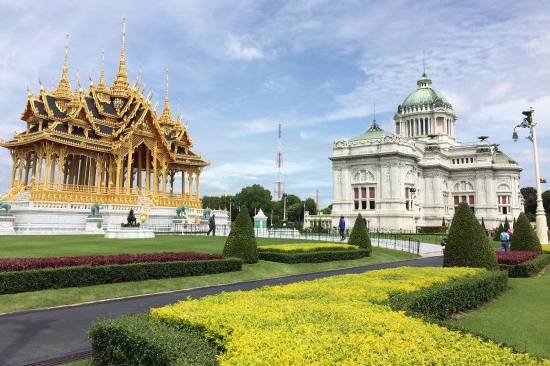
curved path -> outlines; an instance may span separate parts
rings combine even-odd
[[[224,285],[212,286],[166,293],[139,296],[50,309],[29,311],[0,315],[0,366],[39,365],[54,365],[80,358],[89,354],[91,348],[86,335],[91,323],[99,319],[116,317],[126,313],[146,312],[152,307],[158,307],[190,297],[196,298],[228,291],[249,290],[269,285],[277,285],[316,279],[341,274],[360,273],[373,270],[406,266],[437,267],[442,265],[442,257],[429,257],[350,268],[303,274],[270,279],[256,280]]]

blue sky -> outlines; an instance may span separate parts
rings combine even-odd
[[[118,62],[121,17],[127,17],[127,52],[129,73],[133,80],[141,66],[146,89],[153,90],[156,102],[162,98],[164,69],[169,67],[172,110],[181,112],[187,121],[197,151],[212,162],[202,178],[202,194],[236,193],[242,186],[259,183],[272,190],[275,178],[276,129],[278,121],[284,124],[284,178],[287,192],[314,197],[316,189],[320,190],[322,206],[331,202],[331,171],[329,158],[333,140],[359,134],[369,127],[375,102],[377,119],[384,128],[393,131],[392,117],[398,105],[416,86],[425,52],[426,69],[436,89],[441,90],[453,105],[458,116],[457,129],[459,140],[472,143],[480,135],[486,135],[523,166],[522,185],[533,185],[534,179],[531,147],[526,139],[513,144],[510,137],[513,127],[520,119],[522,110],[534,106],[540,123],[539,134],[543,175],[550,179],[550,6],[548,1],[337,1],[314,0],[290,1],[98,1],[93,2],[59,1],[0,1],[0,106],[0,137],[7,139],[24,125],[18,119],[24,107],[27,86],[35,93],[38,89],[38,77],[50,88],[56,85],[61,68],[65,32],[71,35],[69,58],[73,86],[77,68],[85,85],[90,73],[97,82],[101,50],[105,50],[107,79],[112,79]],[[0,151],[0,168],[9,171],[11,163],[6,151]],[[7,190],[8,177],[0,175],[0,190]]]

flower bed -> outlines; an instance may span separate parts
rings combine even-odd
[[[151,319],[164,326],[161,333],[166,334],[172,329],[182,332],[199,332],[212,348],[221,352],[216,359],[222,365],[430,365],[549,365],[549,363],[468,334],[450,330],[392,309],[387,303],[393,295],[400,293],[415,293],[431,287],[469,278],[492,282],[505,280],[505,275],[468,268],[400,268],[370,272],[358,275],[345,275],[281,286],[266,287],[252,291],[225,293],[196,300],[190,300],[151,310]],[[150,342],[143,335],[139,340],[143,348],[154,352],[137,351],[135,343],[127,341],[128,337],[113,336],[108,332],[97,332],[103,328],[101,323],[95,326],[91,336],[94,353],[94,365],[113,365],[111,355],[120,356],[123,363],[143,364],[144,357],[154,355],[164,360],[172,354],[166,345],[172,343],[170,336],[152,338]],[[184,356],[174,357],[166,365],[188,364]],[[478,291],[476,286],[470,286],[470,291]],[[447,296],[437,296],[443,301]],[[423,301],[412,301],[419,305]]]
[[[124,254],[104,256],[73,256],[59,257],[27,258],[0,259],[0,272],[17,271],[21,271],[42,268],[49,268],[79,266],[87,265],[94,266],[138,263],[159,262],[190,261],[216,259],[222,259],[224,256],[211,254],[187,252],[177,253],[164,252],[162,253],[128,254]]]
[[[522,263],[528,261],[537,257],[541,253],[530,251],[512,251],[508,252],[496,252],[497,260],[499,264],[514,265]]]
[[[535,275],[542,271],[546,266],[550,265],[550,254],[542,254],[532,259],[518,264],[500,264],[500,269],[508,272],[509,277],[530,277]]]
[[[345,244],[333,243],[298,243],[294,244],[268,245],[258,246],[258,252],[267,252],[290,253],[300,253],[318,251],[325,251],[348,250],[355,250],[359,249],[357,246]]]

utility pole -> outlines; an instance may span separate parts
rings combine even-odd
[[[518,135],[515,128],[529,128],[530,134],[529,138],[533,144],[534,158],[535,168],[537,197],[536,220],[536,229],[537,235],[541,244],[548,244],[548,230],[546,218],[543,205],[541,183],[540,168],[538,150],[536,135],[536,130],[535,128],[537,124],[535,121],[533,108],[531,108],[527,111],[523,111],[522,113],[525,117],[523,121],[514,128],[513,136],[512,137],[514,141],[518,141]]]
[[[287,195],[285,194],[283,194],[283,222],[286,222],[286,199]]]

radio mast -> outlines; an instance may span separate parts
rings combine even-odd
[[[278,123],[278,149],[276,157],[277,179],[275,183],[274,195],[279,201],[283,197],[284,191],[284,185],[282,179],[283,152],[282,151],[282,123]]]

